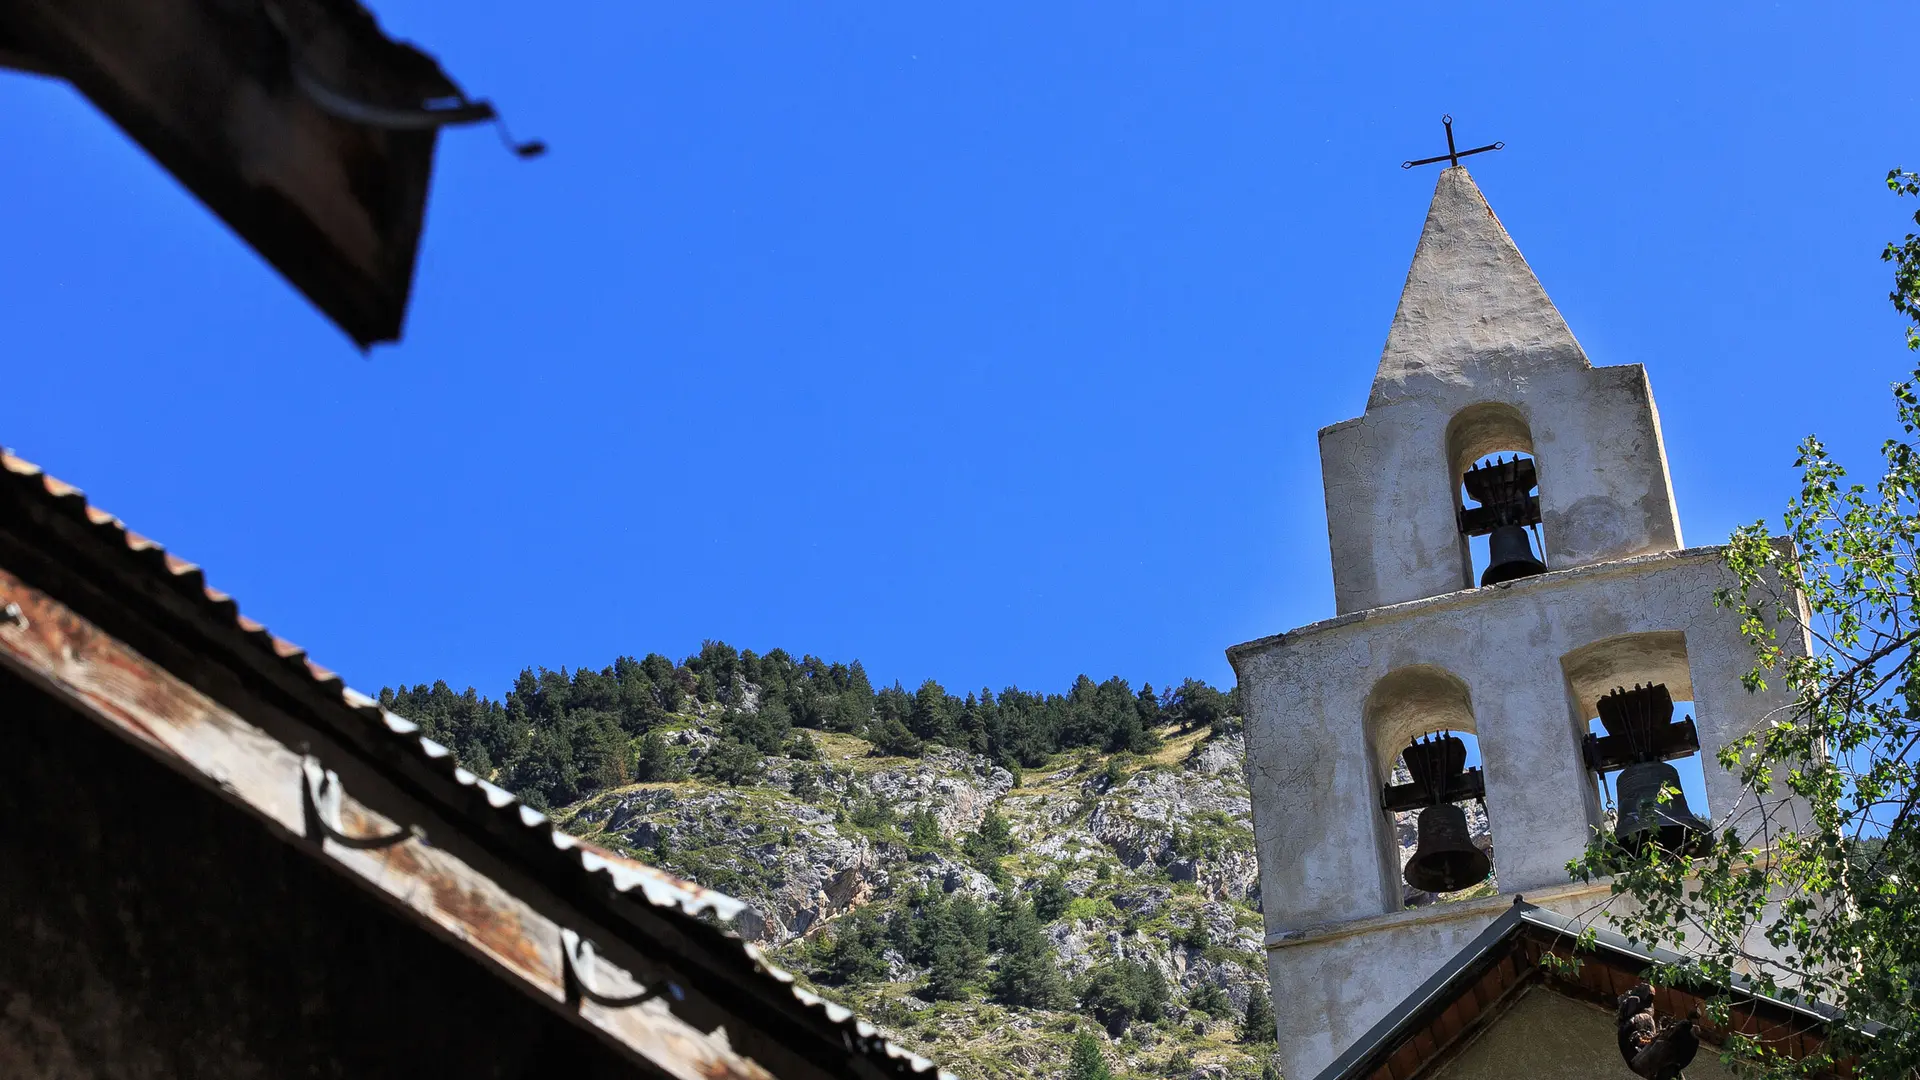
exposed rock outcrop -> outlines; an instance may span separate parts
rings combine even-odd
[[[869,745],[852,737],[816,734],[823,760],[768,759],[757,782],[735,788],[697,780],[635,785],[597,795],[565,814],[567,827],[745,900],[751,908],[734,927],[805,974],[848,913],[870,906],[891,926],[911,895],[970,895],[990,913],[1007,890],[1035,898],[1044,882],[1067,908],[1041,928],[1058,970],[1070,982],[1117,961],[1142,965],[1160,974],[1168,993],[1162,1025],[1135,1024],[1127,1053],[1159,1070],[1193,1059],[1192,1076],[1244,1075],[1251,1060],[1232,1035],[1251,995],[1265,992],[1257,875],[1241,739],[1173,733],[1165,749],[1148,757],[1078,754],[1029,773],[1017,787],[1011,771],[963,751],[935,746],[916,759],[873,757]],[[877,955],[880,982],[828,988],[966,1075],[968,1060],[1037,1077],[1060,1065],[1061,1026],[1075,1021],[990,1003],[984,990],[996,959],[990,958],[974,999],[938,1002],[926,987],[930,971],[911,962],[891,938]],[[1006,822],[1015,850],[1000,859],[967,842],[992,813]],[[703,721],[675,732],[671,742],[694,764],[716,741]],[[732,698],[744,707],[756,701],[752,686],[735,686]]]

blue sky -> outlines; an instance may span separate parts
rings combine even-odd
[[[1332,614],[1315,432],[1361,410],[1436,175],[1397,164],[1444,150],[1439,114],[1453,112],[1463,144],[1505,140],[1473,173],[1597,364],[1646,363],[1661,413],[1687,540],[1705,544],[1785,503],[1796,439],[1817,430],[1864,471],[1890,423],[1886,386],[1908,363],[1877,252],[1911,214],[1880,187],[1887,168],[1920,166],[1904,50],[1920,30],[1914,5],[1368,6],[1310,15],[1273,5],[536,5],[373,0],[389,30],[422,43],[551,155],[519,163],[483,129],[443,137],[406,340],[365,357],[72,91],[23,76],[0,78],[7,139],[9,382],[0,440],[207,570],[245,608],[362,688],[441,677],[498,694],[523,665],[602,665],[620,653],[685,655],[705,638],[864,660],[876,679],[1060,689],[1076,674],[1231,682],[1223,647]]]

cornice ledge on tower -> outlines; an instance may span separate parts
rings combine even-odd
[[[1471,385],[1496,375],[1591,366],[1582,348],[1464,166],[1442,170],[1367,402],[1369,409],[1450,387]]]
[[[1263,939],[1263,947],[1269,951],[1304,944],[1319,943],[1382,929],[1421,925],[1501,914],[1510,908],[1523,893],[1528,904],[1547,905],[1610,892],[1613,878],[1607,877],[1591,882],[1574,882],[1543,888],[1535,888],[1460,901],[1444,902],[1346,921],[1317,924],[1269,933]]]
[[[1462,589],[1453,592],[1345,614],[1322,620],[1279,634],[1266,636],[1228,647],[1226,655],[1238,675],[1241,662],[1292,644],[1303,638],[1319,635],[1359,623],[1376,623],[1413,617],[1432,611],[1498,600],[1508,592],[1554,591],[1599,578],[1645,571],[1656,564],[1723,561],[1727,545],[1717,544],[1646,554],[1568,568],[1492,585]]]

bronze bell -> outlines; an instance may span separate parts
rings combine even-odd
[[[1438,893],[1467,888],[1485,879],[1492,868],[1489,858],[1473,843],[1464,809],[1453,800],[1463,795],[1485,792],[1477,783],[1462,786],[1461,781],[1479,781],[1478,770],[1465,774],[1466,748],[1463,741],[1454,735],[1440,735],[1414,741],[1402,754],[1414,788],[1421,793],[1424,806],[1417,820],[1417,848],[1403,871],[1403,879],[1415,889]]]
[[[1622,846],[1635,849],[1650,841],[1669,851],[1683,851],[1708,826],[1692,814],[1683,794],[1677,769],[1664,761],[1650,761],[1629,765],[1620,773],[1617,783],[1619,810],[1615,836]],[[1673,788],[1668,802],[1661,804],[1656,799],[1662,788]]]
[[[1511,459],[1494,459],[1468,470],[1461,480],[1468,497],[1481,505],[1457,511],[1460,530],[1467,536],[1489,535],[1489,566],[1483,573],[1479,584],[1486,586],[1546,572],[1546,565],[1534,554],[1526,527],[1541,522],[1539,497],[1531,493],[1538,484],[1533,460],[1516,456]]]
[[[1486,586],[1547,572],[1546,565],[1536,557],[1526,528],[1518,525],[1503,525],[1493,529],[1489,538],[1489,564],[1480,579],[1480,586]]]
[[[1403,878],[1409,886],[1426,892],[1443,893],[1466,888],[1485,880],[1491,869],[1490,858],[1472,841],[1465,811],[1461,806],[1449,802],[1424,808],[1417,819],[1417,848],[1403,871]]]

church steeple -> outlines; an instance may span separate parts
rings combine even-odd
[[[1371,391],[1368,409],[1434,389],[1434,384],[1457,385],[1474,379],[1475,367],[1498,367],[1516,375],[1528,370],[1591,366],[1583,350],[1464,166],[1442,170]]]
[[[1399,998],[1467,946],[1518,895],[1563,915],[1588,914],[1610,886],[1568,880],[1566,865],[1607,822],[1605,800],[1672,777],[1663,759],[1688,756],[1702,772],[1706,812],[1752,805],[1737,776],[1697,748],[1728,745],[1791,705],[1780,687],[1749,692],[1742,682],[1753,660],[1737,619],[1710,600],[1729,580],[1720,548],[1683,549],[1656,409],[1640,364],[1593,366],[1458,158],[1500,146],[1458,151],[1450,131],[1445,162],[1364,414],[1319,432],[1337,616],[1229,649],[1239,683],[1279,1051],[1288,1077],[1314,1076],[1361,1040]],[[1667,836],[1679,847],[1696,822],[1622,813],[1630,837]],[[1486,846],[1461,807],[1478,798],[1486,812]],[[1691,702],[1693,725],[1672,719],[1672,703]],[[1463,902],[1421,905],[1423,896],[1444,891]],[[1484,886],[1502,895],[1475,900],[1465,890]],[[1479,770],[1468,769],[1468,739],[1479,752]]]
[[[1322,430],[1320,441],[1336,602],[1342,614],[1470,589],[1480,578],[1460,489],[1468,471],[1492,454],[1525,455],[1524,474],[1540,493],[1512,525],[1540,524],[1538,562],[1517,527],[1505,530],[1506,554],[1550,571],[1677,548],[1681,541],[1657,414],[1645,373],[1639,364],[1595,368],[1466,170],[1456,165],[1442,171],[1363,416]]]

